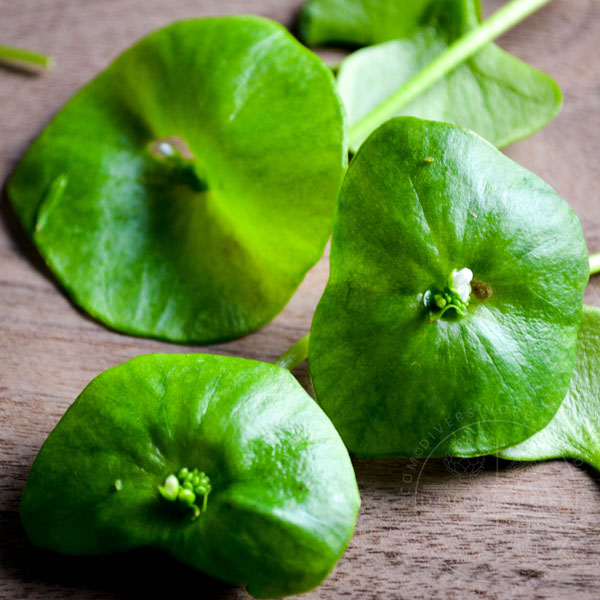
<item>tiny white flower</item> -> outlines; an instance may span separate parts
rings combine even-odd
[[[170,144],[166,142],[161,142],[159,145],[159,150],[163,156],[167,157],[170,156],[174,155],[175,151],[171,144]]]
[[[466,302],[469,298],[471,292],[471,288],[470,284],[473,278],[473,272],[468,268],[464,268],[458,271],[453,271],[452,276],[452,286],[463,302]]]
[[[169,475],[166,479],[165,484],[165,488],[170,491],[179,489],[179,483],[177,477],[174,475]]]
[[[167,500],[172,502],[176,500],[181,486],[178,479],[175,475],[169,475],[166,479],[163,486],[158,486],[158,489],[161,495]]]

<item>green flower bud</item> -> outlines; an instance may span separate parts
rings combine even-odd
[[[180,488],[179,480],[174,475],[169,475],[166,479],[164,485],[157,487],[160,493],[166,500],[173,501],[177,499]]]
[[[184,488],[179,491],[178,498],[179,501],[188,506],[192,506],[196,500],[196,496],[192,490]]]

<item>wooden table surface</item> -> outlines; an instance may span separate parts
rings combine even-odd
[[[591,468],[564,461],[524,465],[489,459],[465,461],[354,460],[362,498],[362,507],[354,540],[328,580],[307,598],[600,598],[600,478]],[[16,513],[28,470],[45,437],[89,380],[107,368],[143,353],[199,350],[121,335],[107,329],[84,315],[65,298],[26,237],[3,195],[0,205],[0,590],[1,598],[102,598],[171,597],[232,598],[245,598],[245,591],[210,579],[154,551],[144,550],[124,556],[97,559],[64,557],[30,547]],[[0,183],[4,181],[34,137],[75,90],[92,77],[123,49],[150,31],[179,18],[215,14],[258,13],[291,24],[302,0],[0,0],[0,43],[35,48],[54,55],[57,68],[39,77],[0,69]],[[507,154],[544,178],[572,205],[581,220],[590,251],[600,252],[600,4],[597,0],[557,0],[500,39],[502,46],[555,77],[564,91],[565,105],[559,117],[543,131],[507,149]],[[327,279],[327,260],[322,260],[310,273],[286,309],[266,328],[241,340],[201,349],[270,361],[308,331],[312,314]],[[587,302],[600,304],[600,278],[589,285]],[[295,371],[303,385],[310,385],[306,363]],[[483,0],[486,14],[503,4],[500,0]]]

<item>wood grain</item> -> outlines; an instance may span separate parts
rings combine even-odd
[[[520,465],[488,458],[468,461],[354,460],[363,501],[355,539],[329,579],[308,598],[599,598],[597,578],[600,564],[600,478],[591,469],[565,461]],[[122,557],[73,559],[34,549],[26,540],[16,512],[28,469],[45,437],[87,382],[104,369],[146,352],[199,351],[195,349],[135,338],[110,331],[82,314],[64,297],[24,234],[4,197],[0,208],[0,598],[132,598],[171,594],[172,590],[205,598],[225,599],[246,597],[243,591],[208,578],[153,551],[144,550]],[[42,76],[27,76],[10,70],[0,70],[0,181],[4,181],[30,142],[72,93],[135,40],[155,28],[184,17],[214,14],[259,13],[291,25],[301,0],[26,0],[19,2],[0,0],[0,41],[46,51],[56,57],[56,69]],[[508,155],[548,180],[580,216],[590,251],[600,251],[600,62],[599,58],[600,4],[595,0],[557,0],[502,38],[502,46],[556,77],[564,92],[566,105],[558,118],[545,130],[507,150]],[[271,361],[308,330],[312,314],[328,276],[326,259],[312,270],[286,309],[266,328],[241,340],[201,349]],[[600,284],[597,279],[589,285],[586,301],[600,305]],[[307,367],[303,364],[296,372],[303,385],[309,386]],[[483,0],[486,14],[503,4],[499,0]]]

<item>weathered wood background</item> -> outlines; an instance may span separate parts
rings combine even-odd
[[[600,477],[590,469],[563,460],[526,466],[489,460],[462,461],[355,460],[363,502],[355,539],[329,579],[309,598],[600,598]],[[89,380],[107,368],[144,352],[198,350],[130,337],[107,330],[75,309],[64,296],[26,238],[3,195],[0,205],[0,592],[2,598],[105,598],[158,597],[243,598],[244,592],[208,578],[153,551],[141,551],[120,558],[74,559],[36,550],[26,540],[16,512],[28,469],[45,437]],[[43,50],[56,57],[56,69],[40,77],[0,69],[0,183],[4,181],[34,137],[75,90],[92,77],[123,49],[151,30],[180,18],[213,14],[258,13],[291,24],[302,0],[0,0],[0,42]],[[502,46],[556,77],[565,94],[565,106],[559,117],[542,132],[507,149],[509,155],[550,182],[573,207],[581,219],[590,251],[600,251],[600,7],[597,0],[557,0],[499,40]],[[312,271],[284,312],[264,329],[244,339],[202,349],[271,361],[306,331],[327,278],[327,263],[322,260]],[[587,302],[600,304],[600,281],[590,283]],[[483,0],[486,14],[501,5],[500,0]],[[296,371],[301,381],[308,386],[308,370],[304,364]]]

